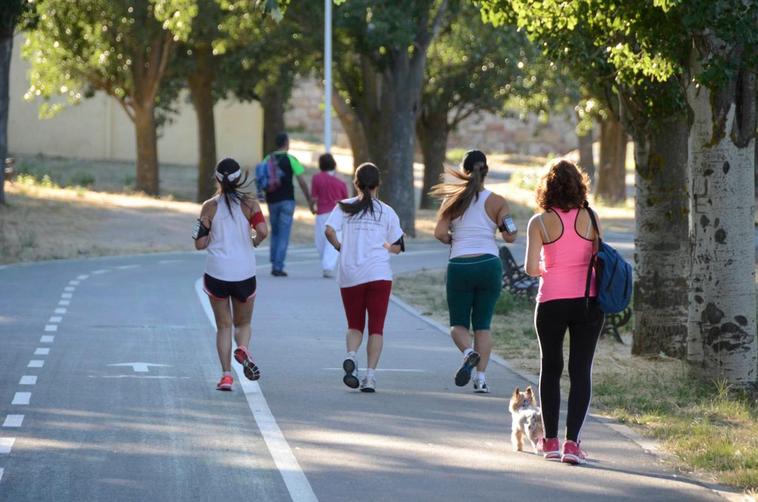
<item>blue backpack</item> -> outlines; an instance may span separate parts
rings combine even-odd
[[[284,175],[274,154],[271,154],[255,166],[255,183],[256,183],[258,199],[265,200],[265,193],[273,192],[279,189],[281,185],[281,181]]]
[[[632,293],[632,267],[613,247],[602,241],[593,211],[585,204],[597,236],[598,244],[598,249],[592,256],[588,269],[585,294],[585,298],[589,298],[590,287],[593,267],[595,271],[598,306],[605,314],[612,314],[620,312],[627,308],[630,302]]]

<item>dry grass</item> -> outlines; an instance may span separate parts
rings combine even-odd
[[[593,376],[593,408],[604,414],[637,427],[643,434],[658,439],[666,450],[679,460],[671,466],[686,472],[693,472],[702,478],[727,484],[753,492],[758,491],[758,404],[755,399],[730,389],[723,383],[702,380],[681,361],[663,357],[650,359],[630,356],[631,340],[630,323],[621,332],[624,345],[602,338],[596,353]],[[533,374],[539,373],[539,349],[533,327],[533,303],[504,293],[498,303],[492,325],[496,351],[518,369]],[[445,271],[425,270],[418,273],[397,277],[393,285],[394,292],[426,315],[445,325],[448,321],[445,293]],[[564,394],[568,389],[568,378],[565,374],[561,384]],[[567,345],[564,356],[568,356]]]

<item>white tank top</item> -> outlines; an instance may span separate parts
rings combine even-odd
[[[223,281],[234,282],[245,280],[256,275],[256,263],[249,222],[243,212],[239,202],[231,201],[231,213],[222,195],[215,196],[217,207],[216,212],[211,224],[210,241],[207,251],[206,265],[205,272],[212,277]]]
[[[495,239],[495,231],[497,227],[487,213],[485,207],[486,201],[492,192],[484,189],[470,204],[463,214],[451,221],[452,233],[452,244],[450,258],[468,255],[487,254],[498,256],[498,249]]]

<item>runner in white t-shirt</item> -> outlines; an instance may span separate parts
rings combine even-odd
[[[397,254],[404,251],[403,232],[394,209],[375,198],[381,180],[379,170],[374,164],[364,163],[358,167],[355,173],[354,184],[359,196],[342,201],[334,209],[327,220],[325,234],[331,245],[339,252],[338,282],[348,323],[348,331],[346,336],[347,356],[343,363],[345,374],[343,381],[349,388],[360,388],[364,392],[374,392],[376,384],[375,372],[383,346],[383,329],[391,291],[392,273],[389,261],[390,253]],[[368,312],[367,374],[359,384],[356,368],[356,353],[362,341]],[[337,239],[337,231],[342,233],[342,242]]]

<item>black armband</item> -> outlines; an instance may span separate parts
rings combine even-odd
[[[193,229],[192,239],[196,240],[209,235],[210,228],[205,226],[202,222],[201,219],[197,219]]]
[[[400,245],[400,250],[401,252],[405,252],[405,249],[404,236],[401,236],[397,241],[392,244],[394,246]]]

